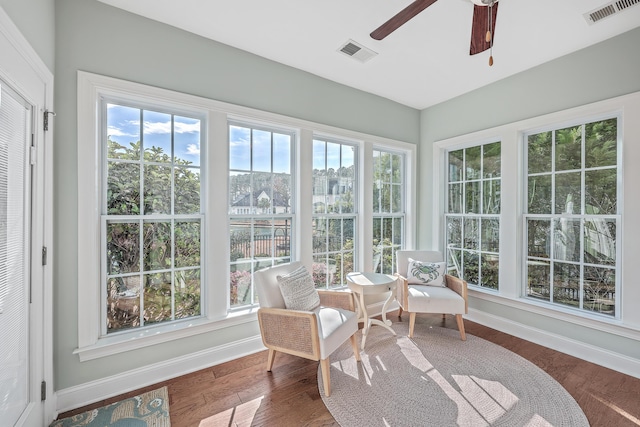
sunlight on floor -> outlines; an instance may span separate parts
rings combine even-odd
[[[428,382],[431,378],[458,407],[458,425],[484,426],[496,422],[518,403],[518,397],[498,382],[467,375],[453,375],[452,378],[460,389],[459,391],[426,359],[418,347],[412,341],[407,339],[400,345],[402,353],[410,364],[424,372],[426,376],[421,377]],[[535,413],[527,425],[532,426],[545,426],[549,424],[544,418]]]
[[[256,413],[260,406],[264,397],[263,396],[224,411],[200,421],[199,427],[229,426],[234,425],[251,425]]]
[[[616,412],[617,413],[626,418],[630,421],[640,426],[640,419],[627,412],[621,408],[614,404],[606,401],[598,396],[594,395],[593,393],[588,393],[593,397]]]
[[[553,427],[553,425],[551,424],[538,414],[535,414],[524,427]]]

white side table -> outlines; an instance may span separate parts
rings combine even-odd
[[[363,351],[369,330],[372,325],[378,325],[383,327],[390,331],[393,335],[397,335],[391,327],[392,322],[386,318],[386,312],[389,305],[393,299],[396,286],[396,279],[394,276],[377,273],[357,272],[347,273],[346,279],[348,288],[356,294],[356,300],[358,307],[358,321],[364,323],[361,346]],[[382,308],[382,321],[370,318],[364,298],[365,295],[382,294],[388,292],[390,293]]]

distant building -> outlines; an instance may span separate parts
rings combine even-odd
[[[280,192],[273,192],[273,197],[270,196],[271,190],[267,189],[261,189],[251,193],[245,193],[241,195],[231,204],[230,213],[232,214],[277,214],[290,212],[290,207],[287,199]]]

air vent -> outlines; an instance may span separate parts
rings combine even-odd
[[[585,19],[589,24],[593,24],[603,19],[618,13],[631,6],[635,5],[640,4],[640,0],[618,0],[609,3],[591,11],[584,14]]]
[[[377,55],[377,53],[352,40],[348,40],[337,50],[340,52],[350,57],[358,60],[364,63],[372,58]]]

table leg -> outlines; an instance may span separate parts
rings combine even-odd
[[[391,290],[389,296],[385,302],[382,309],[382,322],[386,324],[389,328],[392,324],[391,320],[387,319],[386,316],[387,310],[390,303],[392,302],[394,294],[393,290]],[[393,330],[394,334],[395,336],[395,330],[394,332]]]
[[[360,292],[358,300],[359,300],[359,304],[361,319],[360,319],[363,323],[362,337],[361,344],[361,349],[364,351],[366,340],[369,330],[371,326],[371,320],[370,320],[367,312],[366,305],[364,299],[364,292]]]
[[[386,318],[386,311],[389,305],[393,298],[393,291],[391,291],[389,296],[385,302],[382,309],[382,320],[374,319],[369,319],[369,325],[378,325],[383,327],[389,331],[394,335],[397,333],[391,328],[392,322]]]

